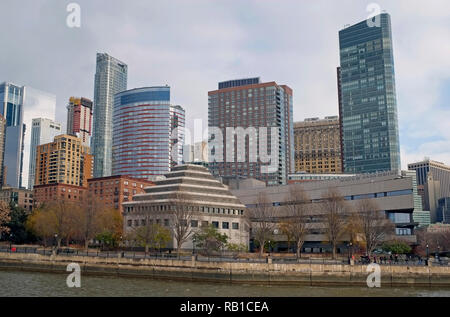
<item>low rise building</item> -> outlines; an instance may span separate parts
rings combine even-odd
[[[30,212],[32,211],[34,203],[33,191],[32,190],[12,188],[10,187],[3,187],[0,191],[0,201],[3,201],[8,204],[13,204],[14,206],[22,208]]]
[[[61,199],[71,202],[81,202],[86,194],[88,188],[80,186],[66,184],[62,184],[57,184],[35,185],[33,189],[34,195],[34,205],[37,207],[45,203],[49,203]]]
[[[122,212],[122,203],[130,201],[133,195],[145,193],[145,188],[154,185],[153,182],[142,179],[118,175],[117,176],[113,176],[97,178],[92,178],[88,180],[88,186],[89,192],[100,198],[107,208],[120,209]]]
[[[365,174],[331,180],[312,181],[299,184],[290,184],[282,186],[261,188],[245,188],[230,191],[248,208],[254,208],[259,194],[264,193],[269,201],[273,204],[274,212],[274,222],[280,223],[285,218],[283,208],[291,203],[288,196],[291,186],[300,186],[309,198],[312,212],[309,216],[308,225],[309,229],[302,252],[329,252],[331,248],[326,234],[324,218],[326,214],[323,208],[323,203],[330,188],[335,189],[347,201],[349,210],[356,210],[357,203],[363,199],[372,200],[378,208],[377,212],[383,212],[395,225],[395,238],[403,240],[413,245],[417,242],[414,230],[416,224],[413,219],[414,204],[413,179],[405,175],[400,175],[396,172],[381,172],[372,174]],[[288,242],[284,235],[276,233],[274,238],[277,243],[276,250],[287,250]],[[343,253],[349,242],[349,237],[343,237],[339,249]]]
[[[133,200],[122,204],[124,209],[124,233],[130,233],[135,229],[147,224],[148,218],[170,229],[172,233],[176,230],[176,208],[181,208],[190,214],[190,221],[186,224],[191,232],[195,232],[203,226],[214,226],[219,232],[228,236],[228,243],[244,244],[248,247],[249,237],[249,229],[245,219],[245,207],[235,196],[231,194],[227,187],[214,178],[206,167],[195,165],[181,165],[175,167],[161,179],[155,181],[155,186],[145,188],[145,193],[134,195]],[[193,249],[192,233],[188,241],[182,245],[182,249]],[[169,247],[176,248],[176,242],[174,238]]]

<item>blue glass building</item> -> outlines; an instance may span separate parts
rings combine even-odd
[[[155,176],[169,173],[170,167],[182,162],[182,145],[184,141],[185,111],[181,106],[171,106],[170,101],[170,87],[166,86],[160,87],[148,87],[133,89],[121,92],[115,95],[113,119],[112,159],[112,175],[126,175],[138,178],[151,179]]]
[[[400,170],[400,154],[397,109],[391,23],[389,14],[383,13],[377,17],[380,23],[376,26],[372,25],[365,20],[359,23],[339,31],[340,55],[340,66],[338,70],[339,109],[340,114],[343,170],[348,173],[365,173],[381,171]]]

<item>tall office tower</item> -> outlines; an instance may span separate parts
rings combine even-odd
[[[0,114],[0,189],[6,182],[6,173],[4,163],[5,141],[6,143],[6,121],[4,117]]]
[[[61,124],[49,119],[43,118],[36,118],[32,120],[31,138],[30,153],[29,171],[28,188],[33,189],[35,177],[36,161],[36,150],[38,145],[44,144],[52,142],[56,136],[61,134],[62,130]]]
[[[81,139],[71,135],[63,134],[55,137],[53,142],[37,146],[36,154],[37,160],[35,182],[35,186],[55,184],[62,184],[86,187],[88,186],[87,180],[92,178],[92,156],[89,147],[84,146]]]
[[[400,154],[396,96],[393,50],[390,15],[383,13],[375,18],[380,20],[379,26],[373,25],[365,20],[355,25],[345,28],[339,32],[340,52],[340,67],[338,71],[339,112],[342,132],[343,168],[345,172],[354,173],[366,173],[391,170],[400,171]]]
[[[323,119],[315,118],[310,118],[306,119],[302,122],[294,122],[294,129],[295,157],[295,168],[296,172],[318,173],[342,173],[340,134],[340,129],[339,118],[336,116],[330,116]]]
[[[209,143],[209,166],[213,175],[228,178],[248,177],[264,181],[268,185],[287,184],[288,174],[294,171],[293,101],[292,89],[284,85],[279,85],[274,82],[260,83],[259,78],[247,78],[249,79],[233,80],[219,83],[219,89],[208,93],[208,122],[210,138]]]
[[[113,160],[112,175],[123,175],[150,180],[156,176],[165,174],[170,171],[171,164],[179,159],[179,151],[173,149],[173,145],[182,144],[184,140],[182,129],[184,125],[184,110],[179,106],[174,107],[170,105],[170,87],[166,86],[162,87],[147,87],[128,90],[115,95],[113,127]],[[180,128],[171,136],[174,127]],[[175,153],[175,157],[171,158],[171,153]]]
[[[446,197],[450,197],[450,166],[446,165],[443,163],[431,160],[428,158],[422,161],[408,164],[408,169],[416,172],[417,177],[418,191],[422,198],[423,205],[426,210],[430,210],[431,216],[431,222],[435,222],[438,221],[438,199]]]
[[[114,95],[127,89],[127,65],[105,53],[98,53],[95,78],[93,119],[93,134],[91,142],[92,153],[94,156],[94,177],[102,177],[111,176],[112,162],[112,133],[113,117]]]
[[[43,117],[55,120],[56,96],[51,94],[34,89],[30,87],[20,86],[6,82],[0,85],[0,112],[6,120],[6,130],[5,157],[4,162],[7,173],[6,181],[7,185],[16,188],[21,187],[28,183],[31,136],[32,118]]]
[[[83,97],[79,98],[71,97],[68,104],[67,109],[67,134],[74,135],[81,139],[84,146],[90,146],[90,138],[92,130],[92,120],[93,110],[92,112],[93,105],[92,101],[88,99]]]

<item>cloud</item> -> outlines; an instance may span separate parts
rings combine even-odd
[[[57,95],[57,119],[65,124],[65,106],[69,97],[73,95],[93,98],[96,52],[106,52],[122,60],[129,65],[129,88],[168,84],[172,87],[172,102],[186,107],[188,127],[192,127],[194,118],[200,118],[207,122],[207,91],[216,89],[219,81],[250,76],[260,76],[263,81],[273,81],[290,86],[294,91],[294,120],[302,120],[307,117],[319,117],[338,114],[336,79],[336,68],[339,64],[338,32],[346,24],[358,23],[369,15],[365,8],[370,1],[345,0],[341,1],[326,0],[308,1],[177,0],[161,1],[78,0],[82,11],[81,29],[71,29],[65,26],[67,1],[57,0],[3,1],[0,5],[0,40],[3,44],[0,54],[1,79],[31,86]],[[450,3],[446,0],[438,1],[399,0],[395,1],[375,1],[392,16],[399,119],[403,168],[410,160],[429,155],[450,164],[450,154],[434,146],[435,142],[449,142],[450,133],[445,120],[449,117],[450,96],[441,92],[449,90],[450,62],[448,55],[450,48]]]

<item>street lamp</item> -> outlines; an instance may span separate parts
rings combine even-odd
[[[196,239],[194,236],[193,241],[193,250],[192,254],[195,255],[195,247],[196,243]]]
[[[12,249],[12,243],[13,239],[13,235],[11,232],[10,237],[10,252]]]
[[[428,264],[429,256],[429,246],[427,243],[426,248],[426,264]]]
[[[268,244],[268,254],[270,258],[271,246],[271,242],[269,239]]]

